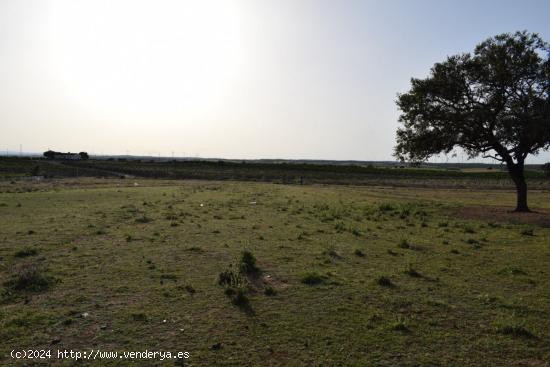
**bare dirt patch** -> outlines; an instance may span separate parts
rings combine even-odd
[[[546,209],[541,209],[528,213],[521,213],[513,212],[514,207],[482,206],[470,206],[455,210],[458,217],[465,219],[472,219],[493,222],[520,224],[527,224],[545,227],[550,227],[550,210]]]

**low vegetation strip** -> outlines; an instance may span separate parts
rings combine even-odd
[[[13,178],[25,176],[64,177],[132,177],[166,179],[237,180],[260,181],[294,184],[310,184],[314,183],[335,184],[407,186],[428,187],[512,189],[514,186],[507,172],[495,169],[491,166],[483,171],[463,171],[455,169],[433,168],[400,168],[400,166],[385,166],[288,163],[270,163],[192,160],[182,161],[109,159],[78,161],[50,161],[42,159],[35,160],[14,158],[2,158],[0,162],[0,177]],[[525,171],[530,189],[550,189],[550,178],[541,169],[534,169]]]

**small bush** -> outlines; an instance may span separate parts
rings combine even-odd
[[[276,291],[272,286],[267,286],[264,290],[264,294],[267,296],[272,296],[276,295],[277,292]]]
[[[27,249],[22,249],[15,252],[14,257],[21,258],[25,257],[34,256],[38,254],[38,252],[36,249],[30,248],[25,248]]]
[[[257,267],[256,263],[256,259],[252,252],[248,250],[243,250],[241,254],[241,257],[239,263],[239,269],[241,273],[246,274],[253,274],[259,272],[260,269]]]
[[[240,275],[231,268],[230,268],[221,272],[218,277],[218,284],[224,286],[222,285],[229,286],[238,286],[242,283],[242,279]]]
[[[4,283],[8,292],[26,291],[31,292],[40,292],[48,289],[55,283],[54,279],[41,273],[34,265],[28,265],[21,268],[11,279]]]
[[[497,323],[496,327],[496,331],[501,334],[510,335],[514,337],[533,338],[536,336],[528,330],[523,323],[519,322],[512,321],[507,323]]]

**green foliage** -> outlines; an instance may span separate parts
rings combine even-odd
[[[390,324],[390,329],[393,330],[403,332],[408,332],[410,331],[404,318],[400,317],[396,317],[398,318]]]
[[[402,112],[399,120],[405,125],[397,131],[396,156],[414,161],[427,159],[430,155],[451,151],[455,146],[459,146],[473,156],[492,149],[503,159],[518,158],[523,154],[534,153],[541,148],[547,147],[550,142],[550,127],[542,122],[549,118],[548,99],[548,55],[545,51],[546,45],[538,35],[524,32],[512,34],[502,34],[486,40],[477,46],[473,54],[463,54],[449,57],[446,61],[434,65],[428,79],[412,79],[412,87],[410,91],[399,96],[397,103]],[[504,88],[512,91],[505,100],[496,98]],[[511,148],[513,155],[501,150],[502,147]],[[511,125],[510,115],[518,117]],[[530,110],[525,112],[523,105],[528,105]],[[493,136],[502,139],[495,143]]]
[[[411,91],[398,96],[397,104],[402,113],[399,120],[404,125],[397,130],[397,143],[394,155],[401,160],[422,161],[435,154],[449,153],[456,147],[465,150],[471,158],[480,155],[492,157],[506,164],[518,190],[518,205],[515,211],[528,211],[524,173],[525,158],[530,154],[535,154],[550,147],[550,88],[548,83],[550,72],[550,54],[548,46],[538,35],[525,32],[517,32],[513,34],[501,34],[484,41],[477,46],[473,54],[468,53],[452,56],[432,67],[430,76],[424,79],[411,79]]]
[[[241,273],[248,274],[253,274],[259,272],[260,269],[257,267],[256,263],[256,259],[252,252],[249,250],[243,250],[239,261],[239,269]]]

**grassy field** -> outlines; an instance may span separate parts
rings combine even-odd
[[[134,362],[115,360],[90,361],[48,360],[40,365],[283,366],[549,366],[550,354],[550,191],[530,191],[530,204],[537,214],[513,215],[505,211],[514,205],[515,192],[503,190],[470,190],[312,185],[283,185],[270,183],[96,179],[69,179],[56,181],[0,183],[0,285],[0,365],[28,365],[30,361],[15,361],[8,356],[12,349],[135,350],[189,351],[189,360]]]

